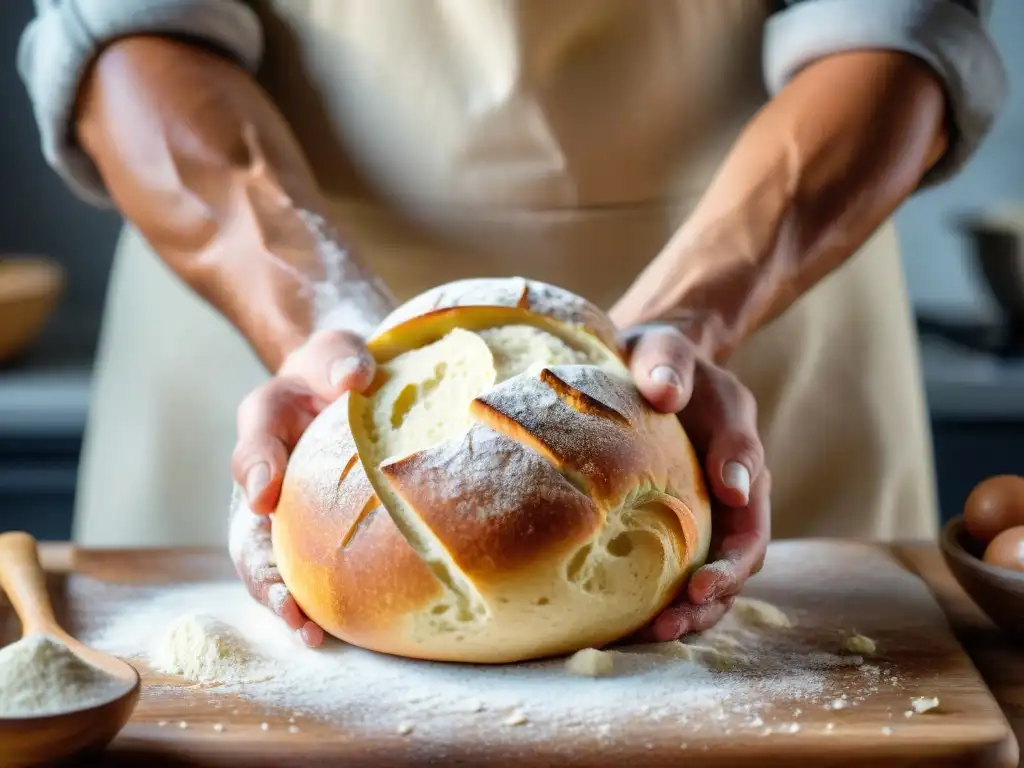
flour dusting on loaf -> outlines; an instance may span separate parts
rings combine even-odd
[[[566,290],[538,281],[515,277],[506,279],[492,278],[475,278],[456,281],[428,290],[397,308],[381,322],[378,333],[434,311],[452,308],[481,306],[519,308],[589,331],[610,347],[614,348],[617,336],[615,327],[604,313],[589,301]]]
[[[288,469],[273,531],[281,575],[308,615],[338,637],[376,650],[429,659],[499,663],[599,647],[640,628],[668,603],[706,554],[711,532],[707,490],[690,443],[675,417],[654,412],[640,396],[615,348],[614,328],[595,307],[559,288],[517,279],[462,281],[430,291],[398,309],[380,328],[377,379],[371,391],[346,398],[347,415],[335,405],[316,420],[298,444]]]

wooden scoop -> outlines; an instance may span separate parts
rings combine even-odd
[[[102,751],[126,724],[139,698],[140,679],[136,669],[121,660],[86,647],[73,638],[58,625],[46,590],[44,574],[39,561],[35,539],[24,532],[0,533],[0,586],[7,594],[21,622],[24,636],[46,634],[63,642],[81,659],[124,682],[124,692],[106,703],[60,714],[21,718],[0,718],[0,768],[9,768],[50,764],[57,761]]]

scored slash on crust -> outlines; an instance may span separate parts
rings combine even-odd
[[[614,421],[625,427],[632,427],[632,422],[627,416],[593,397],[570,385],[549,368],[543,368],[540,373],[539,380],[548,386],[564,403],[578,412]]]
[[[376,494],[372,494],[367,500],[364,505],[343,536],[340,545],[343,550],[347,548],[352,542],[360,530],[364,529],[364,523],[366,523],[374,511],[382,506],[381,502]],[[352,458],[358,459],[358,454]]]
[[[359,460],[358,452],[354,452],[339,475],[336,487],[336,490],[340,490],[341,487],[348,475],[355,466]]]

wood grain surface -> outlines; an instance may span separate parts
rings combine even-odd
[[[936,546],[923,543],[908,543],[893,547],[894,554],[911,570],[924,580],[946,614],[955,635],[974,663],[1012,727],[1018,744],[1024,743],[1024,648],[1019,641],[999,629],[972,601],[956,582]],[[1020,760],[1020,767],[1024,768],[1024,760]]]
[[[381,727],[363,717],[358,726],[344,718],[319,719],[244,699],[195,690],[174,681],[144,673],[144,693],[131,722],[98,765],[197,766],[423,765],[692,766],[1017,766],[1017,744],[999,706],[951,632],[942,609],[910,567],[936,565],[914,548],[893,555],[887,547],[809,540],[773,544],[764,571],[749,585],[747,594],[775,603],[797,621],[794,631],[809,650],[832,653],[844,631],[855,630],[877,640],[878,653],[866,666],[883,670],[883,684],[871,683],[862,666],[830,668],[825,686],[813,703],[787,700],[785,693],[758,705],[764,721],[740,726],[728,720],[656,721],[626,707],[604,732],[563,726],[563,719],[504,728],[487,719],[474,726],[433,727],[404,734],[383,723],[389,706],[387,689],[380,690]],[[50,590],[60,619],[72,633],[88,630],[113,612],[125,585],[235,578],[223,554],[203,551],[72,552],[69,547],[44,549],[44,561],[51,567]],[[904,717],[913,697],[939,698],[940,707],[925,714]],[[18,629],[6,605],[0,604],[0,642],[15,638]],[[854,704],[835,710],[828,703],[846,694]],[[588,706],[586,699],[573,703],[582,710]]]

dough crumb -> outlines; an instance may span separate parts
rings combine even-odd
[[[894,731],[891,727],[887,726],[886,726],[881,729],[882,734],[888,736],[892,735]]]
[[[410,722],[402,722],[397,726],[397,730],[398,734],[405,736],[411,734],[414,729],[414,724]]]
[[[529,721],[526,715],[520,708],[512,712],[504,721],[506,725],[513,726],[519,726],[524,725]]]
[[[592,648],[585,648],[575,653],[566,660],[565,666],[568,673],[576,676],[596,678],[613,675],[614,669],[614,657],[612,653]]]
[[[756,628],[779,629],[791,628],[793,624],[792,620],[779,608],[767,602],[751,598],[737,598],[731,611],[732,615],[742,624]]]
[[[933,710],[939,707],[940,703],[938,698],[934,697],[918,697],[911,700],[911,708],[915,713],[920,714]]]
[[[846,708],[849,706],[847,700],[841,698],[834,700],[827,705],[827,708],[833,710],[841,710]]]
[[[213,730],[216,732],[222,732],[226,729],[224,725],[220,723],[217,723],[213,725]]]
[[[721,671],[726,671],[737,666],[741,659],[739,655],[730,653],[711,646],[687,642],[677,642],[675,652],[680,659],[703,666],[710,669]]]
[[[290,725],[288,728],[288,732],[294,734],[299,733],[300,730],[298,726],[294,725]]]
[[[843,642],[843,650],[850,653],[865,656],[871,656],[876,652],[877,646],[876,642],[871,638],[858,633],[854,633],[847,636]]]
[[[187,722],[185,721],[180,721],[178,724],[179,729],[185,730],[189,727]]]
[[[270,727],[268,722],[262,722],[260,725],[260,729],[263,731],[268,731]]]

